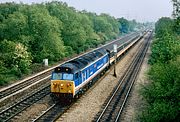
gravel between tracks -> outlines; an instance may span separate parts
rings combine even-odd
[[[125,71],[129,65],[139,46],[141,42],[140,42],[130,50],[128,54],[116,65],[117,69],[116,67],[117,78],[113,77],[113,70],[103,79],[92,87],[79,99],[78,100],[72,107],[57,120],[57,122],[61,121],[66,122],[84,122],[84,121],[88,122],[92,121],[101,108],[104,102],[113,89],[116,85],[118,81]]]

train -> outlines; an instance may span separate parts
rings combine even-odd
[[[88,86],[98,79],[96,78],[99,77],[101,73],[105,72],[110,66],[113,62],[112,60],[114,55],[112,47],[110,50],[109,50],[105,48],[101,48],[94,50],[81,56],[66,62],[55,68],[51,76],[51,95],[61,100],[65,99],[69,99],[70,100],[76,97],[78,97],[78,95],[82,93],[84,87]],[[118,52],[124,48],[124,46],[128,46],[135,39],[139,40],[138,39],[142,37],[140,33],[136,34],[134,34],[133,38],[129,39],[131,40],[118,47]]]

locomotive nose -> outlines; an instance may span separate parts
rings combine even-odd
[[[74,94],[75,91],[73,90],[75,89],[74,82],[73,81],[63,80],[54,80],[52,81],[51,82],[51,91],[52,93],[61,94],[72,94],[74,97],[75,92]]]

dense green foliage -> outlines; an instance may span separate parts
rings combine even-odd
[[[178,29],[180,29],[180,25],[177,26],[177,22],[179,18],[175,19],[171,19],[166,17],[162,17],[164,18],[159,19],[157,23],[156,22],[155,35],[155,39],[153,42],[151,50],[152,50],[152,53],[149,61],[151,65],[151,67],[148,73],[149,78],[151,81],[151,83],[143,89],[143,95],[146,100],[148,104],[147,110],[144,110],[142,115],[141,117],[142,121],[149,122],[159,122],[157,121],[166,122],[170,122],[174,121],[175,122],[180,121],[180,36],[177,30]]]
[[[10,41],[5,40],[0,42],[0,47],[1,45],[0,52],[1,52],[0,55],[1,58],[0,63],[0,80],[2,84],[7,82],[15,77],[20,77],[23,73],[27,73],[29,71],[30,65],[32,60],[31,60],[32,58],[29,52],[27,52],[27,47],[26,47],[20,43],[18,43],[11,41]]]
[[[47,57],[50,63],[59,61],[65,57],[73,55],[73,54],[82,52],[87,50],[87,49],[96,47],[100,44],[103,44],[107,41],[115,38],[119,36],[121,24],[121,20],[118,20],[113,17],[106,14],[97,15],[97,14],[84,11],[78,11],[71,7],[70,7],[65,3],[54,1],[55,2],[28,5],[24,4],[8,3],[1,3],[0,6],[0,65],[0,85],[12,80],[18,79],[23,75],[29,73],[33,70],[34,66],[41,63]],[[128,26],[126,31],[123,33],[129,33],[127,32],[132,31],[136,23],[124,19],[125,22],[124,26]],[[129,26],[130,22],[131,22],[131,26]]]

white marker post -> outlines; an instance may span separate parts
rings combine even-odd
[[[116,64],[117,52],[117,45],[115,44],[113,45],[114,49],[114,75],[113,76],[117,77],[116,72]]]
[[[43,59],[44,65],[44,66],[48,66],[48,59]]]

